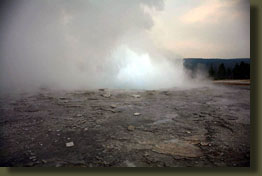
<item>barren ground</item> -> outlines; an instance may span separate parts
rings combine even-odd
[[[0,123],[1,127],[0,140],[0,166],[52,166],[105,167],[185,167],[189,166],[202,167],[233,166],[250,166],[250,85],[214,85],[216,86],[183,90],[179,89],[148,91],[102,90],[69,92],[42,90],[35,95],[24,94],[20,96],[1,96],[0,101]]]

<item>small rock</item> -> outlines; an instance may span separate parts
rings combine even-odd
[[[32,162],[30,162],[25,165],[30,167],[35,165],[34,164],[33,162]]]
[[[100,120],[96,120],[95,123],[98,124],[100,123]]]
[[[111,97],[111,94],[109,93],[104,93],[106,94],[102,94],[102,96],[107,98]]]
[[[134,112],[134,116],[137,116],[142,115],[140,113],[136,112],[135,114]]]
[[[108,110],[113,113],[117,113],[117,111],[115,110]]]
[[[42,161],[41,159],[42,163],[46,164],[47,162],[47,161],[43,159]]]
[[[42,162],[38,161],[35,161],[36,164],[40,164]]]
[[[135,98],[140,98],[142,96],[138,95],[134,94],[136,95],[131,95]]]
[[[169,92],[167,91],[162,92],[166,95],[169,95]]]
[[[31,160],[35,160],[36,158],[36,156],[32,156],[28,158]]]
[[[72,138],[67,138],[67,140],[70,140]]]
[[[88,131],[88,128],[84,128],[84,131]]]
[[[133,163],[127,160],[124,162],[127,167],[135,167],[137,166]]]
[[[190,131],[186,131],[187,134],[191,134],[191,132]]]
[[[144,156],[147,157],[145,156],[149,156],[149,153],[145,152]]]
[[[35,153],[30,150],[28,150],[29,154],[31,155],[35,155]]]
[[[67,144],[66,142],[66,147],[73,147],[74,145],[74,143],[72,142],[68,142]]]
[[[75,116],[79,117],[82,117],[82,114],[78,114]]]
[[[118,106],[114,104],[113,104],[109,106],[112,108],[116,108]]]
[[[131,131],[135,130],[135,127],[131,125],[129,125],[128,128],[129,131]]]
[[[210,145],[206,142],[201,142],[200,144],[203,146],[205,146]]]
[[[55,167],[62,167],[64,165],[61,163],[57,163]]]

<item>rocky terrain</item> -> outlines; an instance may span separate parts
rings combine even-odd
[[[0,166],[27,166],[42,167],[46,166],[61,167],[184,167],[215,167],[226,166],[230,167],[241,166],[250,167],[250,85],[214,85],[200,88],[159,90],[111,90],[105,89],[85,91],[58,91],[42,90],[35,94],[23,94],[19,96],[1,96],[0,101]]]

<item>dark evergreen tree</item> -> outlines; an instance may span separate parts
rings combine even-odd
[[[242,62],[241,62],[239,66],[240,73],[239,77],[241,78],[239,79],[249,79],[250,77],[250,64]]]
[[[238,63],[236,63],[233,69],[233,78],[236,79],[240,79],[240,71],[241,73],[240,67]]]
[[[226,79],[232,79],[233,78],[232,73],[232,72],[231,68],[227,68],[226,71]]]
[[[226,75],[226,71],[225,67],[223,63],[221,63],[218,68],[217,77],[219,79],[225,79]]]
[[[210,77],[215,78],[215,71],[212,64],[211,65],[209,69],[209,75]]]

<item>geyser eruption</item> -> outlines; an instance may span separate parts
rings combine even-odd
[[[188,86],[190,82],[186,75],[183,67],[182,60],[177,60],[175,55],[166,55],[167,51],[165,48],[160,48],[151,43],[151,37],[148,32],[154,24],[151,15],[147,11],[158,11],[164,8],[162,0],[139,0],[131,1],[125,0],[121,1],[109,0],[85,0],[67,1],[63,0],[51,1],[47,1],[24,0],[11,3],[5,2],[2,9],[9,9],[1,11],[0,32],[0,88],[1,92],[12,91],[30,91],[42,87],[61,89],[84,89],[107,88],[126,88],[149,89],[167,88],[179,86]]]
[[[148,89],[152,89],[169,88],[177,86],[182,86],[184,78],[184,72],[182,62],[181,60],[175,63],[173,63],[165,58],[159,58],[155,59],[151,57],[148,53],[141,53],[139,54],[135,52],[127,47],[120,47],[113,55],[113,59],[118,66],[118,71],[116,79],[116,84],[123,88],[131,88]]]

